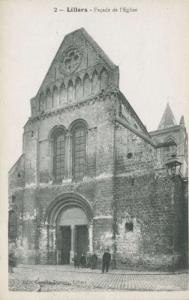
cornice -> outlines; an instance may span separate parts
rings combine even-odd
[[[131,115],[135,120],[140,127],[142,131],[144,131],[147,136],[150,137],[149,133],[144,125],[138,116],[133,108],[130,104],[129,102],[121,91],[119,91],[120,100],[125,102],[123,103],[126,107],[128,111],[129,111]]]
[[[40,114],[34,117],[30,117],[28,121],[31,123],[33,123],[37,121],[43,120],[45,119],[53,116],[62,114],[64,112],[68,111],[73,111],[83,106],[90,105],[92,105],[97,102],[104,101],[109,97],[112,97],[116,95],[116,89],[112,90],[107,90],[107,92],[101,93],[96,96],[93,96],[86,99],[82,101],[75,103],[49,111],[45,112],[43,112]]]
[[[151,138],[150,138],[144,134],[138,131],[131,126],[123,119],[119,116],[116,116],[116,122],[120,123],[123,126],[131,131],[144,140],[153,146],[156,147],[156,146]]]
[[[174,125],[176,126],[172,126],[164,129],[160,129],[152,131],[151,131],[148,133],[152,136],[161,135],[165,133],[175,131],[179,131],[180,129],[180,125]]]

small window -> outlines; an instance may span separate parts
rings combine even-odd
[[[74,94],[73,82],[70,80],[68,84],[68,101],[72,102],[71,101],[73,100]]]
[[[59,104],[59,99],[58,90],[56,86],[53,88],[52,101],[52,105],[53,107],[57,107]]]
[[[99,90],[99,82],[100,84],[99,80],[98,75],[96,71],[97,70],[95,70],[92,77],[92,93],[94,94],[98,92]]]
[[[133,222],[126,222],[125,225],[125,230],[126,234],[128,232],[133,232]]]
[[[104,67],[100,74],[100,86],[101,90],[104,89],[102,90],[106,90],[108,86],[108,80],[109,82],[108,73]]]
[[[127,158],[130,159],[134,156],[133,155],[130,151],[127,155]]]
[[[47,89],[46,94],[46,105],[47,109],[51,109],[52,107],[52,99],[50,89]]]
[[[66,89],[64,84],[63,82],[60,88],[60,104],[63,104],[67,102],[67,94]]]
[[[76,99],[80,99],[83,95],[83,89],[81,79],[78,77],[76,80],[75,91]]]
[[[88,74],[87,74],[84,76],[83,85],[84,96],[89,96],[91,92],[91,84],[90,79]]]
[[[44,111],[44,103],[45,105],[44,101],[45,100],[44,97],[43,91],[40,95],[39,100],[39,108],[40,112]]]

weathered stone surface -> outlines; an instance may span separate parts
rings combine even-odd
[[[187,137],[184,123],[165,129],[149,133],[139,118],[118,88],[119,70],[88,35],[85,31],[79,30],[66,36],[36,96],[31,101],[31,108],[32,114],[24,128],[23,143],[23,154],[9,172],[9,191],[10,205],[16,213],[14,220],[17,230],[17,236],[15,242],[16,254],[19,262],[35,264],[54,264],[59,263],[62,254],[57,247],[58,231],[60,216],[65,209],[72,207],[80,207],[87,216],[88,246],[90,252],[95,251],[101,259],[103,251],[108,247],[116,262],[117,267],[126,268],[130,265],[134,268],[158,268],[163,269],[186,265],[187,254],[187,178],[183,181],[180,177],[171,179],[167,174],[165,167],[165,158],[171,157],[172,150],[164,139],[174,136],[176,150],[183,163],[182,170],[186,176],[187,166]],[[76,181],[73,175],[73,150],[73,128],[81,119],[86,129],[86,147],[85,168],[84,177]],[[56,182],[54,176],[53,139],[51,134],[61,127],[65,133],[65,163],[64,176],[60,182]],[[76,238],[74,229],[71,234],[72,248]],[[74,63],[72,55],[77,59]],[[73,255],[75,249],[71,249]]]

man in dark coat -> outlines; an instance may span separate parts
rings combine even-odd
[[[96,254],[94,252],[93,255],[91,257],[91,268],[94,269],[96,268],[97,263],[97,259],[98,259]]]
[[[80,264],[80,260],[77,254],[78,253],[75,253],[74,258],[74,267],[77,268],[75,267],[79,268]]]
[[[103,274],[105,269],[107,273],[108,272],[110,264],[111,258],[111,254],[109,253],[109,249],[106,249],[106,250],[103,255],[102,260],[102,272]]]
[[[86,267],[86,258],[83,252],[82,255],[80,259],[80,263],[83,268]]]

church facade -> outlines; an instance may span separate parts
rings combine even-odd
[[[119,69],[83,28],[66,35],[35,97],[31,99],[31,115],[24,127],[23,140],[23,153],[9,172],[9,242],[13,245],[19,263],[36,264],[72,264],[75,255],[97,253],[99,262],[105,249],[109,248],[112,255],[112,267],[123,268],[161,269],[177,268],[187,264],[188,232],[187,219],[187,135],[183,116],[177,125],[171,109],[168,104],[158,129],[149,133],[128,101],[119,89]],[[173,176],[168,175],[166,164],[169,159],[177,157],[181,167],[180,174]]]

